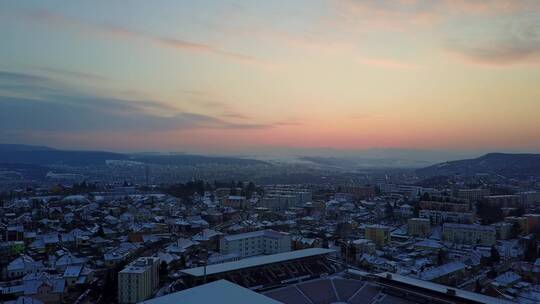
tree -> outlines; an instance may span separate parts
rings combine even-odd
[[[523,207],[519,207],[515,209],[514,209],[509,212],[509,216],[518,216],[518,217],[522,216],[525,212],[524,208]]]
[[[482,291],[482,287],[480,283],[480,281],[478,278],[475,283],[475,288],[474,292],[477,293],[481,293]]]
[[[322,244],[322,248],[329,248],[329,243],[327,238],[323,238]]]
[[[437,265],[439,266],[444,264],[445,262],[446,255],[444,251],[445,250],[439,249],[437,253]]]
[[[528,242],[526,246],[524,259],[531,262],[536,260],[538,258],[537,243],[535,240],[531,240],[533,241]]]
[[[519,236],[522,232],[521,226],[520,226],[518,222],[513,222],[512,227],[512,235],[515,237]]]
[[[102,226],[100,226],[97,232],[97,236],[102,237],[106,236],[105,235],[104,230]]]
[[[168,272],[168,266],[166,262],[164,261],[163,260],[160,264],[159,273],[161,282],[162,281],[163,281],[167,278]]]
[[[489,272],[487,272],[487,277],[491,279],[495,279],[493,278],[497,277],[497,272],[493,269],[495,268],[491,268]]]
[[[491,254],[490,258],[493,263],[499,263],[500,261],[500,255],[496,247],[493,245],[491,248]]]
[[[387,203],[385,207],[385,215],[389,218],[394,218],[394,211],[392,205],[389,203]]]
[[[504,216],[503,212],[502,212],[501,208],[494,208],[483,202],[478,202],[477,205],[477,212],[478,216],[482,219],[482,224],[484,225],[488,225],[503,220]]]
[[[419,217],[420,207],[418,203],[417,202],[414,206],[414,217]]]

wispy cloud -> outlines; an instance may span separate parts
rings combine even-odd
[[[537,31],[540,26],[540,19],[535,19],[515,24],[506,24],[494,33],[481,38],[471,37],[464,37],[448,41],[446,48],[453,53],[457,54],[471,63],[493,65],[506,65],[536,62],[540,62],[540,32]]]
[[[241,63],[250,64],[266,68],[275,68],[276,65],[268,61],[252,56],[240,53],[229,51],[209,44],[190,41],[173,37],[168,37],[132,30],[121,26],[106,24],[98,24],[92,23],[47,11],[34,11],[27,16],[34,20],[49,25],[55,25],[60,27],[75,28],[92,34],[103,35],[123,40],[140,40],[148,42],[152,45],[159,47],[173,49],[188,52],[213,55]]]
[[[51,78],[28,74],[4,71],[0,71],[0,128],[6,133],[27,135],[38,130],[45,132],[75,133],[101,131],[142,132],[167,132],[177,130],[204,129],[243,130],[272,128],[275,124],[237,123],[228,121],[218,117],[205,114],[178,110],[166,104],[150,100],[130,100],[105,96],[91,95],[79,91]],[[158,115],[151,113],[157,109],[169,115]]]
[[[77,71],[58,68],[49,67],[43,66],[38,66],[34,67],[31,67],[39,71],[43,71],[43,72],[56,75],[65,78],[75,78],[79,80],[85,80],[101,82],[109,80],[107,77],[91,73]]]

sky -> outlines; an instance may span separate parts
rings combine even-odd
[[[347,151],[375,148],[475,151],[513,151],[540,152],[540,0],[397,0],[189,1],[20,1],[0,2],[0,143],[38,144],[71,149],[99,149],[117,151],[178,151],[220,153],[282,149],[309,149],[328,148]]]

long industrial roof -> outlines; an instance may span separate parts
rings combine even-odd
[[[472,292],[443,285],[409,277],[391,273],[391,280],[398,282],[407,284],[422,288],[433,291],[433,292],[446,293],[449,288],[455,290],[455,297],[479,303],[507,304],[511,304],[512,302],[502,299],[492,297],[477,293]],[[381,273],[376,275],[383,278],[387,278],[388,273]]]
[[[209,265],[206,268],[206,274],[209,275],[225,272],[275,263],[281,262],[313,256],[327,254],[335,252],[335,250],[322,248],[310,248],[306,249],[269,255],[259,256],[225,263]],[[204,266],[181,270],[181,272],[190,275],[199,277],[204,275]]]

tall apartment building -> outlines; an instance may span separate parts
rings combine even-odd
[[[445,223],[443,226],[442,235],[444,241],[461,244],[478,245],[490,246],[494,244],[496,240],[496,230],[494,226],[471,225],[466,224]]]
[[[239,209],[243,209],[248,207],[248,201],[246,197],[242,196],[235,196],[231,195],[226,197],[225,197],[223,201],[223,206],[225,206],[234,208]]]
[[[297,197],[293,195],[269,195],[264,197],[259,201],[258,206],[267,208],[273,211],[278,211],[285,210],[296,205],[297,203]]]
[[[389,243],[390,239],[390,228],[387,226],[376,224],[374,225],[369,225],[365,227],[365,238],[374,242],[377,247],[378,248],[382,247],[388,243]]]
[[[308,202],[312,201],[312,194],[311,190],[288,185],[274,185],[265,187],[265,198],[279,198],[276,200],[267,202],[271,206],[263,206],[272,209],[272,203],[276,202],[278,203],[273,205],[283,209],[290,207],[299,207]],[[285,206],[285,201],[288,206]],[[264,197],[263,200],[264,203]]]
[[[456,212],[469,212],[471,208],[469,203],[465,201],[466,202],[450,202],[430,201],[421,201],[419,205],[421,209]]]
[[[490,190],[488,189],[460,189],[458,190],[457,191],[457,196],[460,198],[465,199],[471,202],[474,202],[482,200],[485,196],[489,196],[490,194]]]
[[[417,237],[425,237],[429,236],[430,232],[430,220],[425,218],[411,218],[409,219],[408,220],[407,231],[408,235],[414,236]]]
[[[527,233],[530,233],[538,230],[539,228],[540,230],[540,214],[524,214],[523,217],[525,217],[527,221]]]
[[[138,303],[150,297],[159,285],[159,275],[160,259],[156,257],[141,257],[126,266],[123,270],[118,273],[118,299],[119,303]]]
[[[489,206],[498,207],[517,207],[522,206],[522,199],[520,195],[493,195],[491,196],[485,196],[484,198],[484,202],[488,204]]]
[[[432,210],[427,209],[419,211],[419,218],[425,218],[430,220],[432,224],[441,224],[446,222],[457,223],[464,223],[468,224],[474,222],[475,216],[473,212],[458,212],[448,211]]]
[[[504,218],[504,221],[513,225],[518,225],[520,232],[520,234],[527,234],[529,231],[527,222],[527,218],[523,217],[513,216],[509,216]]]
[[[290,234],[269,229],[267,230],[262,230],[239,234],[225,236],[220,241],[220,254],[229,254],[236,253],[242,258],[252,256],[266,254],[273,254],[291,251],[291,238]]]
[[[497,239],[507,240],[508,239],[512,238],[513,226],[513,224],[508,222],[500,222],[490,225],[496,228],[496,235]]]
[[[376,189],[374,185],[342,185],[341,187],[340,185],[341,191],[342,192],[352,194],[355,199],[365,199],[374,197],[376,193]]]

